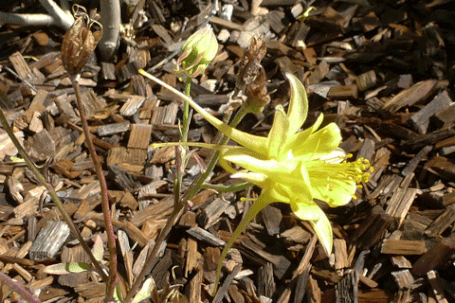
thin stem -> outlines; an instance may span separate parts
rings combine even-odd
[[[175,204],[180,203],[180,196],[183,179],[184,173],[187,163],[188,159],[187,154],[187,149],[185,146],[184,148],[176,147],[179,151],[176,156],[177,158],[177,174],[174,186],[174,198]],[[188,139],[188,135],[190,122],[189,109],[189,103],[184,99],[184,106],[182,122],[182,130],[180,140],[183,144],[187,143]],[[185,84],[185,95],[189,97],[191,89],[191,78],[187,77]]]
[[[215,296],[217,290],[221,272],[223,262],[226,257],[229,250],[235,242],[235,241],[247,227],[253,218],[264,208],[268,205],[272,203],[272,201],[268,200],[266,195],[261,195],[252,205],[250,209],[249,209],[247,213],[240,222],[234,232],[230,237],[228,243],[224,247],[219,260],[216,274],[215,287],[214,291],[212,295]]]
[[[94,164],[96,175],[100,183],[102,203],[102,210],[107,234],[109,257],[109,278],[106,291],[107,293],[106,302],[111,301],[112,300],[117,280],[117,255],[115,235],[110,214],[110,207],[107,186],[103,170],[95,149],[88,126],[82,102],[80,88],[77,74],[76,76],[72,75],[70,78],[75,91],[78,110],[79,110],[81,120],[81,124],[84,132],[86,142],[89,150],[90,156]]]
[[[156,241],[153,249],[149,255],[143,267],[124,300],[124,303],[130,303],[134,295],[139,288],[146,275],[149,271],[158,250],[164,240],[168,235],[174,225],[179,219],[185,210],[184,203],[176,203],[174,209],[164,227],[161,231]],[[213,155],[205,172],[197,178],[197,182],[193,182],[193,183],[185,194],[181,201],[192,198],[196,194],[207,177],[210,174],[219,158],[219,152],[213,153]],[[154,81],[163,86],[182,98],[184,102],[188,104],[187,98],[190,96],[185,95],[153,76]],[[242,107],[237,113],[230,125],[235,128],[245,115],[246,113],[245,109]],[[225,144],[229,139],[227,136],[222,136],[218,144]],[[226,115],[225,120],[229,120],[232,113]],[[140,70],[139,72],[144,75]],[[185,94],[187,91],[185,88]]]
[[[184,105],[183,118],[182,129],[183,127],[181,142],[186,143],[188,139],[189,125],[190,124],[189,117],[189,103],[186,101],[184,101]],[[190,97],[191,87],[191,77],[188,76],[186,79],[185,86],[185,95],[189,97]]]
[[[133,284],[124,300],[124,303],[130,303],[133,297],[141,285],[143,280],[144,280],[145,276],[150,270],[156,254],[160,248],[161,244],[167,236],[174,225],[178,220],[183,213],[184,209],[184,203],[176,203],[175,207],[173,211],[167,221],[165,226],[161,231],[155,243],[153,248],[148,257],[141,271]]]
[[[184,198],[191,200],[194,196],[202,186],[205,181],[214,168],[219,159],[220,151],[214,151],[207,166],[206,170],[195,179],[192,184],[186,192]],[[234,128],[235,128],[248,112],[244,109],[243,105],[236,114],[233,119],[229,125]],[[230,138],[219,132],[218,132],[221,136],[217,143],[219,145],[225,145]],[[226,116],[230,117],[231,113]]]
[[[218,184],[214,184],[204,183],[201,188],[207,189],[211,189],[215,190],[219,192],[236,192],[244,190],[252,186],[252,184],[248,182],[240,182],[227,186]]]
[[[54,202],[61,213],[64,219],[69,226],[74,235],[76,236],[83,248],[90,258],[91,261],[94,266],[96,271],[101,277],[103,281],[108,281],[108,277],[103,270],[99,264],[97,259],[95,258],[87,244],[78,230],[75,226],[71,218],[66,211],[59,197],[51,184],[49,184],[45,178],[37,168],[34,163],[29,157],[20,143],[17,139],[7,121],[0,107],[0,120],[2,125],[4,129],[15,146],[18,150],[19,153],[26,163],[28,167],[33,173],[36,177],[40,185],[44,186],[48,192]]]
[[[26,289],[23,285],[16,281],[12,279],[8,276],[2,272],[0,272],[0,281],[8,286],[15,292],[19,294],[25,300],[30,303],[42,303],[30,290]]]
[[[185,207],[185,203],[181,203],[180,195],[183,175],[187,162],[186,146],[185,148],[181,149],[181,153],[176,156],[180,158],[180,163],[178,163],[177,174],[174,186],[174,195],[175,207],[168,220],[167,221],[165,226],[160,233],[150,254],[142,270],[136,279],[125,299],[124,302],[128,303],[133,297],[146,275],[149,271],[155,256],[161,244],[165,239],[174,225],[183,213]],[[180,141],[187,144],[190,121],[189,110],[189,103],[184,99],[184,108],[182,122],[182,131]],[[185,95],[190,97],[191,85],[191,78],[187,77],[185,84]]]

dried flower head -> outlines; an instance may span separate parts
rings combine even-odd
[[[245,87],[254,81],[262,69],[261,62],[267,52],[267,49],[262,37],[257,38],[253,37],[250,41],[249,45],[245,51],[240,62],[239,69],[237,76],[236,86],[233,98],[236,98],[239,91],[241,90],[245,90]]]
[[[258,113],[262,112],[265,106],[269,103],[271,99],[268,93],[267,89],[265,85],[266,81],[266,74],[261,65],[260,70],[257,76],[252,83],[246,86],[245,95],[247,99],[244,105],[248,111],[254,113]]]
[[[66,33],[64,36],[61,49],[63,65],[69,74],[74,75],[80,73],[94,51],[98,43],[102,36],[103,32],[101,24],[95,20],[91,19],[87,13],[84,7],[77,5],[73,6],[73,13],[75,16],[75,21],[71,28]],[[101,29],[93,31],[92,30],[94,24],[98,24]]]

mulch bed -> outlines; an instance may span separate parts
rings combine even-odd
[[[214,299],[210,295],[221,250],[250,203],[239,198],[257,196],[257,188],[235,193],[219,194],[212,190],[203,190],[192,200],[193,208],[184,214],[171,232],[151,273],[158,290],[173,285],[192,302],[449,302],[455,299],[454,271],[455,229],[455,108],[453,87],[455,38],[455,11],[451,11],[452,1],[314,1],[315,8],[304,21],[297,18],[307,9],[300,1],[273,0],[232,1],[233,14],[230,21],[215,15],[210,21],[220,42],[218,55],[202,77],[192,84],[193,99],[216,113],[227,101],[235,86],[238,63],[253,36],[262,36],[268,49],[262,63],[266,71],[271,102],[261,114],[247,116],[238,128],[265,135],[270,128],[275,106],[289,102],[289,88],[283,75],[286,71],[298,76],[306,86],[309,96],[310,112],[306,126],[311,124],[320,113],[324,113],[326,123],[335,121],[341,128],[344,141],[341,147],[355,159],[361,157],[370,160],[374,169],[371,180],[357,191],[357,199],[338,209],[324,208],[332,223],[335,238],[333,254],[327,257],[307,223],[299,220],[286,204],[275,204],[264,209],[237,241],[226,260],[218,295]],[[102,62],[94,55],[82,74],[83,97],[91,131],[107,177],[118,238],[119,271],[126,284],[130,284],[143,266],[145,257],[173,209],[173,173],[175,166],[175,148],[151,149],[150,142],[177,142],[182,108],[180,101],[168,91],[136,74],[138,68],[144,68],[172,86],[184,88],[173,71],[182,42],[197,29],[214,5],[205,1],[139,1],[144,4],[139,15],[125,12],[123,22],[133,24],[133,30],[124,31],[116,62]],[[62,66],[60,48],[63,33],[60,29],[2,25],[0,29],[0,105],[30,155],[54,185],[89,246],[99,234],[106,241],[100,203],[100,189],[83,137],[72,86]],[[87,273],[53,276],[43,273],[44,266],[62,262],[89,262],[49,197],[40,202],[43,189],[23,163],[15,160],[16,151],[0,128],[0,270],[33,289],[40,289],[40,300],[52,302],[103,302],[105,287],[94,274]],[[211,142],[215,135],[213,129],[195,114],[189,135],[191,141]],[[200,171],[197,161],[191,159],[184,180],[185,189]],[[5,285],[1,285],[1,302],[16,302],[20,298]],[[229,184],[229,176],[218,167],[209,183]],[[20,12],[35,12],[37,7],[26,1]],[[207,150],[197,150],[196,155],[204,160]],[[225,9],[231,1],[221,1],[220,6]],[[0,9],[13,11],[15,5],[5,6]],[[46,246],[50,241],[58,247]]]

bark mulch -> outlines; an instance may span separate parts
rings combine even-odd
[[[454,89],[455,13],[452,1],[316,1],[310,4],[316,8],[305,21],[299,18],[306,10],[306,2],[291,0],[219,1],[221,12],[209,20],[221,44],[218,54],[206,73],[193,82],[192,95],[196,101],[216,114],[228,100],[235,86],[239,62],[252,36],[262,36],[268,50],[262,62],[266,72],[271,101],[262,114],[248,115],[238,128],[266,136],[271,124],[275,106],[289,102],[289,88],[283,74],[288,71],[300,78],[309,93],[310,112],[306,127],[322,112],[326,123],[335,121],[341,128],[344,141],[341,147],[355,159],[361,157],[370,160],[374,169],[371,180],[357,191],[357,198],[344,207],[330,209],[321,204],[331,220],[334,233],[334,249],[331,256],[327,256],[306,222],[300,221],[286,204],[273,204],[262,211],[238,240],[226,259],[218,295],[214,298],[210,295],[221,250],[250,204],[240,197],[255,197],[259,191],[255,188],[236,193],[218,193],[211,189],[202,190],[192,201],[194,206],[185,213],[170,233],[151,272],[158,290],[173,286],[191,302],[455,302],[454,254],[455,250],[455,116]],[[168,91],[138,75],[136,70],[143,68],[179,90],[184,88],[173,71],[183,41],[199,27],[214,5],[205,1],[158,1],[142,1],[135,11],[124,9],[120,48],[115,62],[103,62],[94,55],[82,72],[81,86],[88,121],[107,179],[118,243],[119,267],[122,283],[131,286],[173,208],[173,173],[175,169],[175,148],[152,149],[149,143],[178,141],[182,107],[180,101]],[[60,46],[64,32],[57,28],[42,28],[2,24],[0,30],[0,105],[29,154],[56,189],[70,215],[90,246],[98,235],[106,241],[100,202],[100,189],[84,140],[73,89],[61,62]],[[103,302],[105,286],[93,272],[54,276],[42,272],[45,266],[56,263],[89,260],[50,199],[25,165],[15,157],[18,153],[0,127],[0,271],[39,292],[41,302]],[[189,132],[190,141],[211,142],[216,132],[196,114]],[[37,12],[37,5],[28,1],[11,5],[2,4],[1,10]],[[184,190],[201,170],[196,160],[191,159],[183,183]],[[1,285],[1,302],[17,302],[20,297],[6,286]],[[229,183],[229,177],[220,167],[208,182],[220,185]],[[196,150],[195,156],[206,159],[207,150]],[[88,1],[76,1],[93,10]]]

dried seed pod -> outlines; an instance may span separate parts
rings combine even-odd
[[[253,82],[246,86],[245,95],[247,99],[244,104],[246,109],[250,112],[254,113],[258,113],[262,112],[265,106],[269,103],[271,99],[268,93],[266,86],[265,87],[266,81],[266,75],[264,70],[260,64],[259,67],[259,71],[256,77]]]
[[[75,21],[71,28],[65,33],[63,40],[61,49],[63,65],[70,75],[79,74],[91,56],[103,34],[102,26],[96,21],[91,19],[87,14],[85,8],[75,5],[73,9],[75,17]],[[95,23],[99,24],[102,30],[92,31],[92,28]]]
[[[245,51],[240,63],[238,72],[237,77],[236,89],[233,98],[235,98],[240,90],[245,90],[245,86],[253,82],[258,75],[262,67],[261,62],[267,52],[267,49],[262,37],[257,38],[253,37],[250,41],[250,43],[248,47]]]

